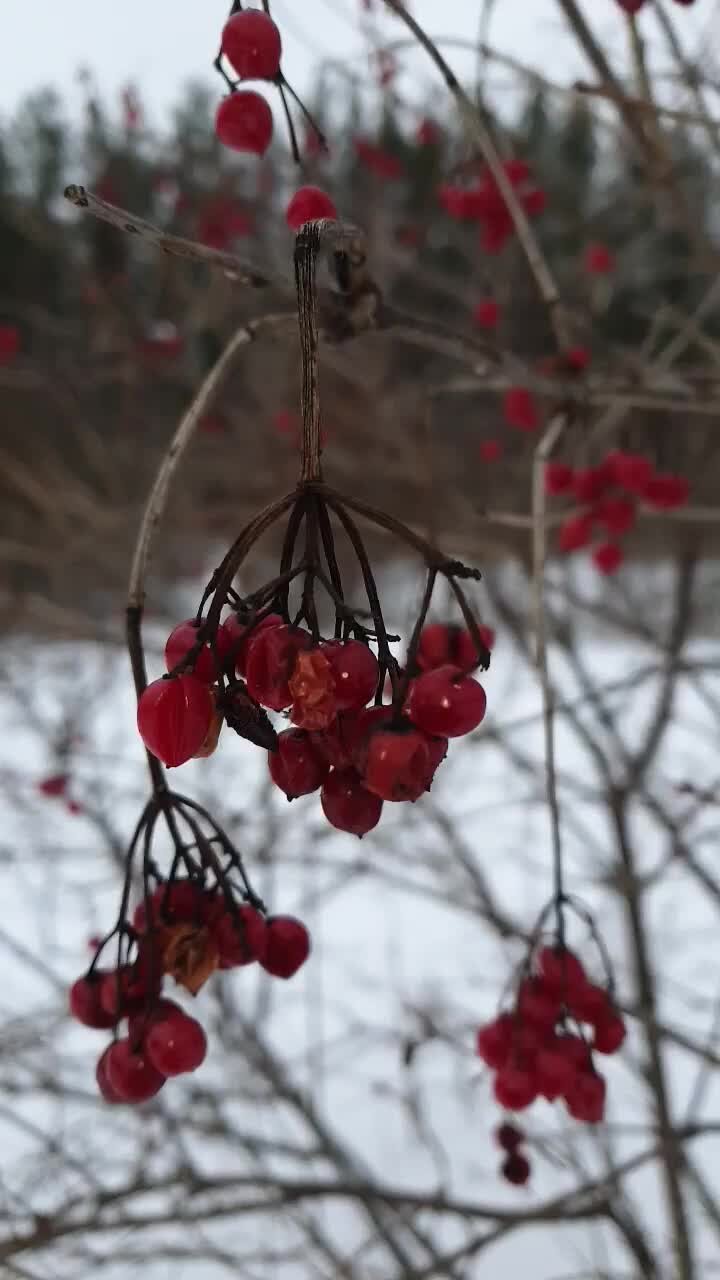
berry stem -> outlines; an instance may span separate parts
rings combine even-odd
[[[319,222],[312,222],[304,225],[297,234],[294,257],[301,355],[301,403],[302,417],[301,484],[322,480],[320,458],[321,451],[320,430],[320,410],[318,376],[318,340],[317,317],[316,263],[320,242]]]

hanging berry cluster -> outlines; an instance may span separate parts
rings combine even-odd
[[[513,219],[497,183],[490,172],[486,171],[474,185],[468,186],[445,184],[439,188],[438,194],[441,205],[452,219],[478,223],[481,230],[480,241],[482,249],[489,253],[498,253],[512,237],[515,229]],[[526,162],[519,159],[512,159],[504,163],[504,171],[515,192],[524,211],[532,219],[544,211],[546,204],[546,195],[544,190],[536,185]]]
[[[572,497],[581,509],[564,520],[558,531],[558,549],[566,554],[587,548],[593,544],[592,560],[601,574],[610,575],[618,569],[624,557],[619,540],[635,526],[639,504],[657,510],[676,509],[686,504],[689,496],[689,485],[685,478],[676,474],[656,471],[651,460],[641,455],[613,450],[595,467],[575,469],[565,463],[554,461],[547,464],[545,474],[545,487],[548,495]]]

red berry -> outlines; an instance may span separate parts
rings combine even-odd
[[[102,1007],[108,1014],[113,1016],[113,1024],[121,1017],[141,1011],[149,1002],[153,995],[159,992],[162,980],[162,968],[160,955],[145,951],[140,953],[134,964],[124,964],[117,970],[110,971],[103,977],[100,990],[100,1002]]]
[[[108,975],[108,970],[96,969],[79,979],[70,987],[69,998],[70,1014],[79,1022],[85,1026],[97,1029],[108,1029],[114,1026],[117,1020],[115,1016],[104,1007],[101,1000],[102,983]]]
[[[511,1152],[501,1166],[501,1172],[504,1179],[513,1185],[525,1185],[530,1175],[530,1165],[528,1159],[522,1154],[518,1152]]]
[[[467,674],[476,669],[479,664],[477,649],[469,631],[460,626],[436,623],[427,625],[421,630],[416,656],[416,665],[422,671],[427,671],[450,665]],[[494,635],[489,628],[480,627],[481,638],[486,642],[489,633],[494,641]]]
[[[549,494],[555,496],[566,493],[571,490],[574,478],[573,468],[566,464],[559,462],[547,462],[544,475],[545,483],[545,491]]]
[[[363,786],[360,778],[354,769],[335,769],[330,773],[323,786],[321,793],[321,803],[324,814],[330,824],[340,830],[346,831],[361,837],[378,825],[384,804],[381,798],[370,792]]]
[[[625,1023],[620,1015],[612,1013],[605,1018],[595,1023],[592,1044],[593,1049],[603,1054],[612,1055],[618,1051],[624,1042],[626,1035]]]
[[[118,1104],[123,1102],[124,1100],[117,1092],[110,1082],[108,1074],[108,1057],[113,1046],[111,1043],[104,1051],[99,1058],[96,1067],[96,1080],[100,1094],[105,1102],[112,1104]]]
[[[445,665],[420,675],[412,683],[408,700],[408,713],[414,724],[429,735],[451,738],[465,735],[475,729],[483,720],[486,709],[486,695],[481,685],[471,677],[463,674],[457,667]]]
[[[633,15],[639,12],[645,3],[645,0],[617,0],[619,7],[627,14]]]
[[[538,955],[538,968],[548,988],[555,991],[563,1000],[569,993],[585,987],[586,977],[581,961],[568,948],[545,946]]]
[[[494,1136],[497,1144],[500,1148],[508,1152],[512,1152],[524,1141],[524,1134],[514,1125],[508,1122],[499,1125],[495,1132]]]
[[[585,267],[588,273],[597,275],[608,274],[614,269],[615,263],[614,257],[610,250],[603,243],[594,243],[587,246],[585,253]]]
[[[584,548],[588,545],[592,537],[592,517],[588,515],[580,515],[566,519],[558,529],[558,547],[561,552],[568,553]]]
[[[322,219],[338,220],[337,210],[332,200],[326,193],[316,186],[304,186],[297,191],[289,202],[286,212],[286,220],[290,228],[296,231],[307,222]]]
[[[686,504],[689,497],[689,483],[685,478],[671,473],[659,473],[649,479],[642,490],[640,495],[647,504],[659,509],[675,509]]]
[[[624,554],[622,548],[614,543],[607,542],[596,546],[592,554],[593,562],[600,573],[607,577],[617,571],[624,559]]]
[[[307,631],[287,625],[264,628],[249,642],[246,663],[247,692],[260,704],[273,710],[280,711],[289,707],[293,700],[289,684],[293,674],[298,655],[312,647],[312,638]]]
[[[192,1017],[183,1014],[166,1020],[157,1020],[152,1023],[145,1037],[144,1052],[148,1061],[162,1076],[167,1077],[194,1071],[200,1066],[206,1056],[207,1044],[205,1033],[200,1023]]]
[[[593,467],[578,470],[574,472],[572,483],[572,490],[579,503],[593,503],[602,496],[612,481],[604,467]]]
[[[650,460],[641,455],[637,455],[616,451],[607,456],[606,462],[614,475],[615,483],[628,492],[635,494],[642,494],[653,474],[653,466]]]
[[[274,916],[267,919],[267,946],[265,955],[261,962],[263,968],[273,976],[289,979],[299,970],[309,956],[311,948],[311,940],[309,932],[301,921],[291,916]]]
[[[508,1110],[516,1111],[523,1110],[534,1102],[538,1095],[537,1081],[534,1073],[514,1065],[504,1065],[497,1073],[494,1083],[494,1094],[498,1103]]]
[[[178,625],[169,636],[165,648],[165,661],[168,672],[172,670],[184,661],[197,640],[199,625],[195,619],[189,619]],[[199,679],[207,683],[213,683],[218,677],[218,666],[209,644],[206,643],[201,649],[190,670]]]
[[[416,138],[418,145],[423,146],[436,146],[441,142],[442,138],[441,130],[435,121],[425,117],[420,123],[417,129]],[[366,10],[370,7],[368,3],[365,3]]]
[[[584,371],[590,363],[591,356],[589,350],[581,345],[566,349],[562,354],[562,363],[569,373],[579,373]]]
[[[491,1022],[480,1027],[476,1037],[476,1052],[486,1065],[494,1069],[502,1068],[506,1064],[510,1054],[515,1026],[515,1021],[512,1015],[505,1013]]]
[[[40,780],[37,784],[38,791],[44,796],[52,798],[57,798],[64,795],[70,782],[69,775],[62,773],[50,775]]]
[[[132,920],[133,926],[137,932],[142,933],[148,929],[148,914],[154,926],[187,923],[205,924],[214,906],[214,901],[201,885],[189,879],[180,879],[167,883],[160,883],[149,897],[150,907],[149,911],[145,899],[136,906]]]
[[[169,999],[160,997],[150,1006],[139,1013],[131,1014],[128,1020],[128,1037],[135,1048],[139,1047],[151,1025],[158,1021],[168,1021],[174,1017],[185,1016],[183,1009],[175,1002]]]
[[[169,767],[181,765],[191,758],[201,748],[209,730],[215,711],[213,696],[208,685],[191,674],[169,678],[165,677],[152,682],[143,692],[138,702],[137,715],[138,730],[147,749]]]
[[[335,683],[335,699],[338,711],[342,712],[359,710],[365,707],[369,700],[375,695],[379,677],[379,668],[377,659],[369,647],[358,640],[351,639],[344,642],[329,642],[321,647],[321,651],[331,666]]]
[[[606,497],[597,504],[593,510],[593,519],[604,526],[608,533],[618,537],[622,536],[632,528],[635,522],[636,514],[635,506],[630,500],[620,497]]]
[[[242,623],[235,614],[229,615],[217,632],[216,649],[223,666],[232,661],[238,675],[245,676],[248,650],[250,645],[263,630],[283,625],[283,619],[280,614],[270,613],[251,626]]]
[[[415,801],[426,791],[433,772],[428,741],[423,733],[403,727],[397,728],[379,728],[370,735],[362,781],[366,789],[383,800],[396,801]]]
[[[264,916],[249,904],[242,904],[237,909],[239,923],[228,908],[213,927],[213,937],[218,947],[220,968],[225,969],[242,966],[257,961],[262,962],[266,954],[268,942],[267,925]]]
[[[527,432],[534,431],[539,425],[539,415],[535,401],[530,391],[522,387],[512,387],[506,391],[503,401],[503,412],[505,420],[508,425]]]
[[[488,439],[480,443],[479,448],[479,452],[481,459],[485,462],[490,463],[498,460],[503,455],[503,446],[501,442],[496,439]]]
[[[592,1062],[590,1050],[586,1042],[579,1036],[567,1034],[567,1035],[556,1036],[553,1042],[553,1051],[572,1063],[576,1071],[585,1072],[592,1069]]]
[[[594,1024],[599,1021],[604,1021],[612,1012],[612,1006],[606,990],[590,982],[586,982],[569,993],[567,999],[568,1008],[571,1013],[578,1021]]]
[[[604,1078],[593,1071],[584,1071],[576,1074],[565,1096],[568,1112],[577,1120],[592,1124],[600,1123],[604,1117],[606,1088]]]
[[[299,796],[309,794],[319,789],[329,772],[329,765],[315,749],[311,735],[305,730],[289,729],[278,734],[278,751],[268,753],[268,765],[272,780],[285,794],[291,800]]]
[[[129,1037],[118,1039],[111,1047],[107,1054],[105,1070],[107,1081],[111,1090],[116,1094],[119,1100],[136,1103],[145,1101],[157,1094],[165,1082],[165,1076],[154,1067],[142,1050],[134,1053]]]
[[[258,93],[250,91],[241,91],[232,93],[221,101],[217,110],[215,122],[215,131],[218,138],[224,145],[234,150],[262,155],[269,147],[273,131],[273,121],[272,112],[267,102]]]
[[[530,978],[524,980],[520,985],[517,1002],[517,1014],[519,1018],[539,1027],[551,1029],[555,1024],[561,1011],[561,1002],[555,989],[541,978]]]
[[[272,80],[278,75],[282,49],[280,32],[268,14],[257,10],[246,10],[235,14],[228,19],[223,30],[221,44],[222,52],[228,60],[241,80],[254,79]]]
[[[477,326],[486,329],[494,329],[497,325],[499,319],[500,311],[498,303],[493,299],[485,299],[476,304],[473,310],[473,319]]]
[[[352,764],[351,747],[358,733],[359,714],[351,712],[338,715],[334,722],[322,731],[310,732],[309,739],[316,754],[329,766],[339,769],[349,768]]]
[[[546,1046],[539,1049],[535,1061],[535,1067],[539,1093],[550,1102],[560,1097],[564,1097],[573,1082],[578,1070],[577,1063],[563,1049],[563,1039],[555,1039]]]

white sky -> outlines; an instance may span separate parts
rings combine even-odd
[[[83,63],[94,71],[108,98],[130,79],[139,83],[153,123],[162,124],[161,116],[189,78],[205,78],[214,83],[210,66],[230,3],[225,0],[0,0],[2,71],[0,78],[0,119],[13,110],[22,94],[40,84],[51,84],[79,103],[74,74]],[[354,62],[364,72],[363,44],[359,29],[361,0],[274,0],[274,14],[283,32],[285,74],[300,91],[306,88],[316,61],[326,56]],[[587,71],[568,42],[556,0],[495,0],[490,43],[543,70],[555,80],[568,80]],[[477,34],[482,0],[412,0],[413,12],[432,34],[471,39]],[[720,31],[720,0],[698,0],[693,10],[682,9],[665,0],[679,28],[692,33],[690,45],[708,50]],[[624,19],[614,0],[582,0],[599,33],[615,47],[619,58],[625,46]],[[413,54],[407,69],[412,78],[404,83],[405,97],[422,100],[425,86],[437,85],[437,77],[424,56]],[[471,72],[473,59],[454,48],[448,51],[452,65],[461,74]],[[399,20],[384,17],[382,27],[389,37],[404,34]],[[652,16],[643,17],[644,28],[651,40],[656,30]]]

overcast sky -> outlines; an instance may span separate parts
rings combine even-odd
[[[139,83],[153,122],[160,125],[162,115],[187,79],[206,78],[212,83],[210,67],[229,0],[31,0],[0,0],[0,46],[2,50],[2,74],[0,78],[0,116],[12,111],[23,93],[42,84],[51,84],[79,102],[75,73],[82,64],[93,70],[109,97],[130,79]],[[316,62],[323,57],[343,58],[364,71],[363,43],[359,26],[361,0],[274,0],[273,8],[285,43],[284,71],[300,91],[306,86]],[[557,0],[495,0],[490,42],[522,60],[540,66],[557,81],[586,73],[581,60],[564,37]],[[412,0],[413,12],[432,34],[470,39],[477,33],[482,0]],[[693,10],[682,9],[665,0],[681,27],[691,31],[699,46],[709,49],[720,31],[720,0],[698,0]],[[583,0],[585,9],[620,57],[624,44],[623,18],[614,0]],[[423,55],[414,54],[409,63],[405,97],[422,99],[424,86],[438,81]],[[472,69],[472,57],[453,47],[449,52],[452,64],[461,74]],[[401,22],[388,16],[381,24],[389,39],[403,35]],[[651,15],[642,19],[650,39],[655,29]]]

